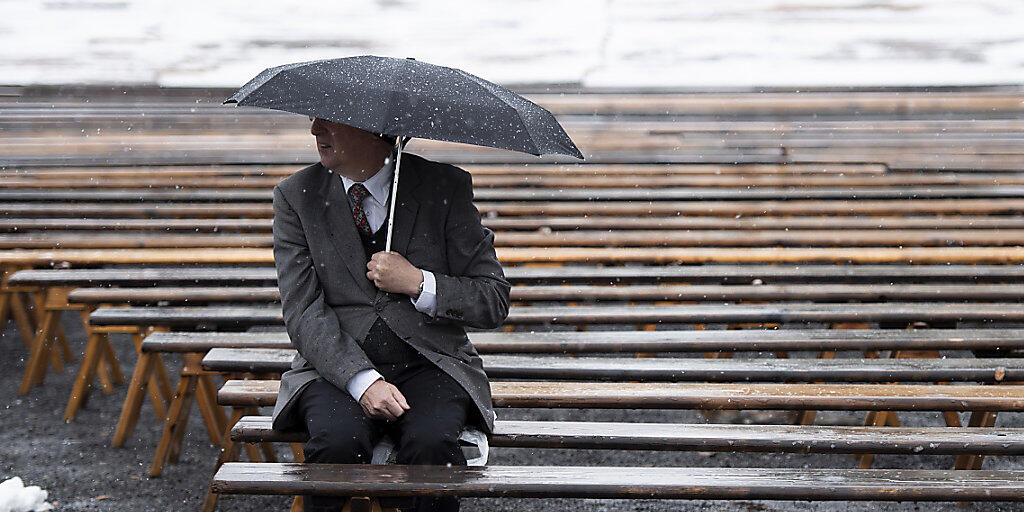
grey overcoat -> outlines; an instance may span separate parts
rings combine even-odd
[[[373,367],[360,344],[378,316],[398,335],[463,386],[479,409],[482,429],[489,432],[494,425],[489,383],[481,360],[465,333],[464,326],[488,329],[500,326],[508,315],[510,286],[495,255],[492,232],[481,224],[479,212],[472,203],[472,182],[470,173],[451,165],[431,161],[410,153],[403,153],[395,214],[392,250],[405,256],[414,266],[433,272],[436,279],[436,318],[417,312],[407,295],[379,291],[367,277],[366,259],[341,178],[318,163],[296,172],[273,187],[273,248],[287,334],[298,353],[289,371],[284,373],[273,415],[273,427],[278,430],[304,429],[301,418],[293,411],[297,396],[303,388],[319,376],[344,391],[347,382],[360,371]]]

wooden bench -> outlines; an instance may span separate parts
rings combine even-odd
[[[593,204],[616,201],[677,201],[826,200],[938,199],[943,198],[975,199],[980,198],[1019,199],[1024,193],[1024,189],[1017,185],[986,186],[982,185],[936,185],[925,187],[909,186],[809,187],[758,187],[726,188],[722,187],[604,188],[484,188],[473,191],[476,202],[498,201],[517,202],[562,201],[587,201]],[[224,189],[145,188],[99,189],[0,188],[0,202],[76,202],[135,201],[152,202],[161,201],[182,202],[255,202],[272,200],[272,191],[265,189],[228,188]]]
[[[1011,301],[1024,299],[1024,284],[918,284],[860,285],[856,284],[714,285],[615,285],[609,286],[564,284],[512,286],[510,294],[511,301],[564,301],[579,302],[602,301],[674,301],[693,302],[770,301],[774,302],[797,301],[833,302],[938,301]],[[227,302],[272,303],[281,301],[278,286],[248,287],[200,286],[181,287],[121,288],[108,287],[96,288],[78,288],[67,294],[69,304],[115,303],[136,305],[153,304],[165,305],[176,304],[200,305]]]
[[[54,316],[65,310],[80,310],[88,313],[99,303],[207,302],[216,300],[259,301],[267,302],[277,300],[276,271],[271,267],[229,268],[139,268],[23,270],[9,276],[7,286],[28,290],[39,289],[38,294],[46,298],[44,309]],[[1024,266],[934,265],[897,266],[889,265],[838,266],[827,265],[775,266],[707,265],[703,266],[640,267],[588,267],[572,266],[547,268],[509,267],[505,269],[507,278],[514,283],[605,283],[684,282],[693,283],[772,282],[880,281],[885,282],[914,281],[1012,281],[1024,274]],[[793,298],[811,300],[911,300],[918,298],[942,299],[944,291],[957,299],[1004,300],[1013,297],[1012,285],[998,285],[992,288],[912,285],[830,285],[826,287],[768,285],[753,286],[667,286],[620,288],[604,287],[578,287],[516,288],[513,294],[523,300],[564,297],[569,301],[578,292],[584,292],[577,298],[657,300],[760,300]],[[245,290],[211,289],[207,294],[199,287],[175,290],[159,286],[166,285],[219,285],[240,284],[271,285],[270,288]],[[45,322],[36,333],[22,332],[31,353],[34,338],[49,337]],[[85,324],[87,335],[99,334],[98,343],[107,343],[105,329]],[[75,287],[97,284],[133,287],[89,290]],[[34,372],[41,372],[42,360],[35,360]],[[104,379],[104,390],[111,391],[109,379]]]
[[[686,352],[810,350],[814,351],[853,350],[865,351],[888,350],[936,350],[940,349],[1006,351],[1024,347],[1024,330],[966,329],[962,330],[874,331],[851,330],[733,331],[627,331],[536,333],[470,333],[470,339],[481,353],[646,352]],[[240,350],[256,348],[291,348],[290,341],[284,332],[227,333],[223,332],[155,332],[146,337],[113,440],[112,446],[122,446],[132,432],[153,373],[160,363],[159,353],[177,353],[186,356],[186,371],[182,372],[180,385],[193,390],[191,381],[203,380],[197,361],[204,356],[215,358],[219,350]],[[820,380],[831,381],[855,378],[860,370],[848,365],[849,374],[838,370],[852,360],[822,360],[764,361],[629,359],[613,359],[594,363],[612,364],[622,362],[626,367],[652,365],[649,369],[674,364],[687,364],[692,372],[676,370],[660,374],[674,379],[740,380],[758,375],[772,379]],[[869,376],[881,380],[973,380],[1013,379],[1006,372],[1017,364],[999,365],[988,359],[964,361],[964,367],[989,368],[978,372],[951,370],[954,359],[934,359],[924,363],[902,364],[895,360],[869,361],[865,364],[880,362]],[[230,366],[217,366],[213,360],[203,360],[205,369],[224,373],[285,371],[293,353],[271,357],[270,365],[247,366],[247,362]],[[187,416],[188,404],[175,409],[175,404],[198,396],[194,390],[177,394],[171,408]],[[180,420],[173,417],[165,423],[164,433],[169,444]],[[511,375],[532,376],[528,367],[521,364],[511,368]],[[76,411],[81,398],[73,394],[68,411]],[[154,460],[153,472],[160,474],[165,457]],[[490,365],[487,370],[494,378],[503,370]],[[207,419],[215,416],[201,404],[200,410]],[[648,377],[632,372],[636,378],[659,378],[648,373]],[[891,371],[902,366],[905,371],[899,375]],[[206,419],[206,425],[217,425],[215,421]],[[591,379],[601,373],[590,370]],[[815,374],[811,368],[822,370]]]
[[[961,215],[939,216],[934,215],[833,217],[825,218],[805,215],[797,217],[697,217],[663,216],[624,217],[610,216],[548,216],[484,217],[481,224],[495,231],[574,231],[582,229],[649,230],[815,230],[826,226],[831,229],[918,230],[955,229],[987,230],[1024,228],[1024,219],[1014,216],[984,215]],[[0,218],[0,232],[45,232],[136,231],[220,233],[244,232],[270,233],[272,229],[272,218],[243,219],[239,218],[77,218],[57,217],[53,218]]]
[[[717,175],[710,172],[712,167],[720,169],[724,166],[709,166],[707,174],[673,173],[667,169],[661,174],[646,173],[640,181],[632,176],[604,174],[603,170],[612,166],[596,165],[588,174],[568,172],[564,175],[520,173],[518,168],[506,167],[506,174],[485,174],[473,173],[473,184],[476,189],[519,187],[554,188],[619,188],[714,187],[733,188],[756,187],[847,187],[910,186],[995,186],[1024,184],[1024,177],[1019,173],[961,173],[937,172],[925,174],[909,173],[895,173],[876,175],[823,173],[819,174],[735,174]],[[272,188],[295,169],[289,167],[287,175],[230,175],[186,176],[160,173],[156,168],[151,175],[132,176],[125,173],[111,174],[100,168],[94,176],[29,173],[3,174],[5,189],[93,189],[173,188],[183,189]]]
[[[873,426],[888,425],[886,413],[894,411],[943,411],[947,426],[960,427],[959,419],[950,422],[950,412],[971,411],[969,427],[993,427],[997,412],[1018,412],[1024,409],[1024,387],[1004,384],[994,385],[848,384],[825,383],[803,384],[753,383],[607,382],[564,382],[498,381],[490,383],[494,407],[527,408],[618,409],[773,410],[814,411],[825,410],[870,411],[882,416]],[[218,393],[217,403],[235,408],[236,412],[258,407],[274,405],[280,382],[275,380],[227,380]],[[980,468],[981,457],[959,457],[955,464],[958,469]]]
[[[766,247],[916,247],[979,246],[996,247],[1024,245],[1024,229],[978,230],[971,229],[869,230],[786,230],[680,230],[676,231],[654,230],[585,230],[549,232],[517,232],[501,231],[495,234],[494,247],[618,247]],[[111,234],[87,232],[38,232],[34,233],[0,234],[0,249],[153,248],[273,247],[273,236],[265,233],[195,233],[191,234],[131,232]]]
[[[517,203],[477,201],[476,206],[484,216],[581,216],[585,215],[606,216],[700,216],[723,217],[750,216],[804,216],[817,215],[840,216],[869,215],[1013,215],[1024,209],[1024,200],[1006,198],[996,202],[989,199],[950,199],[886,200],[875,200],[702,201],[660,201],[656,202],[628,201],[595,203],[580,201]],[[16,216],[26,218],[38,217],[157,218],[273,218],[272,204],[267,203],[191,203],[157,202],[142,204],[135,202],[82,203],[65,202],[1,202],[0,215],[8,217]]]
[[[685,323],[700,324],[729,323],[886,322],[989,322],[993,321],[1018,322],[1024,320],[1024,310],[1016,303],[914,303],[836,304],[815,303],[810,304],[761,305],[609,306],[512,306],[505,325],[536,324],[632,324]],[[101,326],[180,326],[207,328],[214,326],[236,329],[259,325],[283,325],[280,305],[264,306],[152,307],[98,308],[89,315],[90,324]]]
[[[262,494],[355,496],[406,497],[424,496],[503,497],[545,497],[664,499],[736,499],[866,501],[1020,501],[1024,498],[1023,471],[984,471],[739,468],[517,466],[488,466],[477,468],[426,466],[402,466],[227,463],[219,469],[212,482],[212,491],[221,494]],[[351,511],[370,511],[371,503],[367,501],[353,503]]]

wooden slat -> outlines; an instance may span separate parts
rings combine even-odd
[[[864,322],[911,321],[1024,321],[1024,309],[1015,303],[962,304],[952,303],[886,303],[882,304],[820,304],[711,306],[707,305],[664,306],[512,306],[505,325],[550,323],[567,324],[712,323]],[[133,307],[99,308],[90,314],[90,324],[97,325],[185,326],[214,325],[225,327],[242,327],[260,325],[281,325],[283,321],[280,305],[240,307],[225,306],[209,307]]]
[[[923,329],[917,330],[867,329],[697,330],[622,331],[496,332],[472,332],[466,333],[476,349],[483,354],[508,353],[600,353],[673,352],[813,351],[870,350],[1018,350],[1024,348],[1024,329]],[[288,334],[283,332],[153,332],[142,343],[142,351],[169,352],[206,352],[213,348],[292,348]]]
[[[847,200],[733,201],[660,201],[656,202],[634,201],[600,202],[572,201],[523,203],[519,202],[475,202],[479,211],[486,216],[581,216],[585,215],[604,216],[638,215],[661,216],[714,216],[718,217],[792,215],[919,215],[927,214],[958,215],[1015,215],[1024,210],[1024,200],[1010,198],[997,201],[985,199]],[[273,218],[272,205],[267,202],[225,203],[190,203],[156,202],[143,204],[129,202],[91,203],[58,202],[44,202],[0,202],[0,215],[8,217],[93,217],[176,218],[181,217],[204,218]]]
[[[570,231],[607,229],[624,230],[815,230],[827,225],[831,229],[871,229],[875,230],[920,229],[966,229],[977,230],[1000,229],[1024,229],[1024,216],[988,216],[838,217],[742,217],[738,218],[710,217],[645,216],[641,217],[556,216],[484,217],[481,224],[495,231]],[[14,218],[0,219],[0,231],[23,233],[37,231],[156,231],[169,232],[182,231],[203,233],[214,232],[237,232],[270,233],[272,229],[272,218],[245,219],[217,218],[213,219],[197,218],[188,219],[154,218],[149,219],[133,218],[60,218]]]
[[[541,202],[546,201],[681,201],[737,200],[752,201],[777,200],[847,200],[861,198],[867,200],[898,199],[981,198],[1019,198],[1024,195],[1024,187],[1015,185],[989,186],[949,186],[937,185],[928,187],[812,187],[802,188],[784,187],[719,188],[714,187],[610,188],[564,188],[552,189],[530,188],[483,188],[475,191],[474,196],[477,201]],[[115,201],[147,201],[228,202],[267,201],[272,199],[271,191],[265,189],[249,190],[242,188],[212,189],[168,189],[146,188],[122,189],[0,189],[0,201],[85,201],[92,202]]]
[[[907,263],[924,264],[947,263],[1024,263],[1024,247],[966,247],[898,248],[875,247],[863,248],[573,248],[499,248],[495,249],[499,260],[505,264],[540,262],[559,262],[583,264],[640,262],[652,264],[710,263],[748,263],[765,262],[788,263]],[[176,248],[144,249],[29,249],[0,251],[0,264],[31,266],[60,264],[64,262],[75,265],[118,264],[178,264],[217,263],[268,264],[273,262],[272,250],[268,248]]]
[[[289,494],[401,496],[433,495],[526,497],[722,499],[832,500],[843,501],[1022,501],[1024,494],[1020,481],[1024,476],[1022,471],[883,470],[873,469],[693,468],[533,466],[433,467],[382,465],[337,465],[281,463],[227,463],[218,470],[211,483],[212,492],[227,494]]]
[[[950,455],[966,453],[990,455],[1024,455],[1024,429],[1010,428],[994,429],[980,428],[926,427],[911,428],[792,425],[674,424],[668,423],[496,420],[489,438],[490,446],[530,448],[597,449],[633,450],[680,450],[746,452],[819,453],[888,453],[914,455]],[[237,442],[305,442],[308,438],[307,433],[294,431],[282,432],[273,430],[271,416],[245,416],[231,429],[231,438]]]
[[[989,382],[1024,380],[1024,362],[1019,359],[991,358],[895,359],[743,359],[562,357],[483,355],[483,367],[490,378],[509,379],[666,381],[769,382],[934,382],[952,381]],[[202,359],[202,367],[207,370],[228,373],[235,372],[280,373],[288,370],[297,351],[292,349],[245,348],[214,348]]]
[[[499,248],[534,247],[674,247],[901,247],[960,246],[1024,246],[1024,229],[976,230],[972,229],[918,230],[754,230],[659,230],[588,230],[545,232],[515,232],[501,231],[495,234],[494,246]],[[268,233],[197,233],[187,234],[152,232],[91,233],[47,231],[30,233],[0,234],[0,249],[99,248],[273,247],[273,236]]]
[[[743,175],[734,173],[725,175],[668,173],[644,175],[643,179],[637,179],[636,175],[601,175],[600,166],[591,173],[569,176],[565,175],[519,174],[512,168],[506,175],[492,174],[475,175],[472,182],[477,189],[519,187],[564,188],[614,188],[713,187],[734,188],[757,187],[855,187],[952,185],[971,186],[1024,185],[1024,176],[1018,173],[979,173],[963,174],[939,172],[924,174],[905,174],[850,176],[833,174],[821,176],[792,173],[769,175],[765,174]],[[180,188],[184,189],[271,188],[287,175],[267,176],[181,176],[161,174],[127,177],[106,174],[101,168],[93,176],[71,177],[49,174],[23,174],[1,173],[5,189],[83,189]],[[952,142],[936,138],[935,142],[948,145]],[[772,144],[787,144],[785,140],[772,140]],[[752,143],[744,138],[742,144]]]
[[[668,382],[646,383],[624,382],[513,382],[497,381],[490,384],[495,408],[566,408],[651,409],[812,410],[991,411],[1024,411],[1024,386],[1006,385],[828,384],[780,384],[684,383]],[[228,380],[218,392],[218,404],[234,406],[272,406],[276,402],[280,380]]]
[[[977,282],[1019,281],[1024,278],[1024,265],[826,265],[814,264],[792,265],[705,265],[621,266],[597,266],[569,265],[554,267],[504,267],[505,277],[514,284],[547,284],[596,283],[619,284],[665,282],[740,284],[859,282],[897,283],[919,281],[931,284],[962,281]],[[24,270],[13,273],[8,280],[11,285],[32,286],[44,285],[51,286],[153,286],[229,284],[240,285],[277,283],[277,274],[274,267],[178,267],[123,267],[100,269],[42,269]]]
[[[812,301],[831,302],[854,301],[1008,301],[1024,299],[1024,285],[1009,284],[927,285],[906,285],[902,284],[880,285],[799,284],[795,285],[631,285],[609,286],[567,285],[536,285],[512,287],[510,295],[512,301],[675,301],[714,302],[727,301]],[[186,287],[114,288],[77,288],[67,294],[68,303],[122,302],[128,304],[181,304],[198,305],[228,302],[268,303],[281,301],[279,287],[229,287],[192,286]]]

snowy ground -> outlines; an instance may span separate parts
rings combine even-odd
[[[0,84],[71,83],[158,84],[168,86],[238,86],[266,67],[291,62],[365,54],[415,57],[432,63],[455,66],[500,83],[573,83],[589,86],[793,86],[1008,84],[1024,82],[1024,3],[1019,0],[747,0],[732,2],[689,0],[464,0],[333,2],[271,0],[0,0]]]

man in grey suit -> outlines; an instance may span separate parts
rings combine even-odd
[[[494,420],[488,379],[463,327],[496,328],[508,315],[510,286],[495,255],[492,232],[483,226],[473,200],[471,175],[461,169],[403,152],[393,228],[392,252],[383,252],[387,231],[386,219],[394,168],[394,139],[343,124],[316,118],[311,127],[322,160],[293,174],[274,187],[274,254],[286,328],[298,355],[283,377],[273,416],[275,430],[307,429],[311,437],[303,449],[308,462],[369,463],[374,444],[387,432],[397,440],[397,462],[408,464],[466,464],[456,439],[468,423],[489,432]],[[418,510],[458,510],[457,499],[419,499]],[[305,503],[309,512],[338,506],[338,502],[310,496]]]

